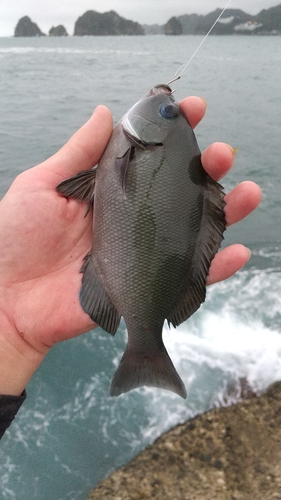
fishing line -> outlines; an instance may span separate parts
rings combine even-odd
[[[233,0],[229,0],[228,2],[207,33],[204,37],[195,51],[186,64],[182,65],[176,72],[175,74],[175,78],[168,82],[167,85],[168,85],[181,78],[182,74],[183,74],[187,67],[195,56],[213,29],[232,1]]]

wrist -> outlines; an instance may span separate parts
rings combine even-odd
[[[7,323],[6,326],[2,320],[0,323],[0,394],[5,395],[13,395],[17,396],[21,395],[27,384],[43,360],[47,352],[43,354],[32,347],[23,339],[17,330]]]

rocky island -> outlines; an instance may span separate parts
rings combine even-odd
[[[41,32],[40,28],[38,27],[36,23],[32,22],[30,18],[28,16],[24,16],[19,20],[15,29],[15,33],[14,34],[15,37],[27,37],[42,36],[46,36],[45,34]]]
[[[49,31],[49,36],[68,36],[68,34],[64,26],[63,25],[59,25],[55,27],[52,27]]]
[[[134,459],[113,473],[96,486],[89,495],[88,500],[245,500],[281,500],[281,382],[276,382],[257,398],[253,393],[251,398],[228,407],[216,408],[172,429],[160,437]]]
[[[93,10],[89,10],[79,17],[75,24],[74,36],[80,36],[91,35],[95,36],[126,35],[143,35],[145,34],[144,30],[140,24],[126,19],[120,16],[114,11],[106,12],[102,14]]]

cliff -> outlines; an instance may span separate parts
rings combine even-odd
[[[79,17],[75,24],[74,34],[75,36],[94,35],[98,36],[115,35],[144,35],[144,29],[137,23],[121,17],[114,11],[106,12],[102,14],[93,10],[89,10]]]
[[[246,400],[230,407],[216,408],[178,426],[164,434],[129,463],[113,473],[93,489],[87,500],[243,500],[281,500],[281,381],[269,387],[261,396]]]
[[[45,34],[41,32],[39,28],[36,23],[32,22],[30,18],[28,16],[24,16],[19,20],[15,29],[14,37],[28,37],[41,36],[45,36]]]

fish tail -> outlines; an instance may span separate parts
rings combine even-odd
[[[179,376],[163,344],[162,348],[148,355],[145,353],[138,352],[131,348],[127,347],[119,366],[113,377],[110,388],[110,396],[118,396],[133,389],[144,386],[150,386],[165,389],[174,392],[185,399],[187,395],[185,387],[183,382]]]

